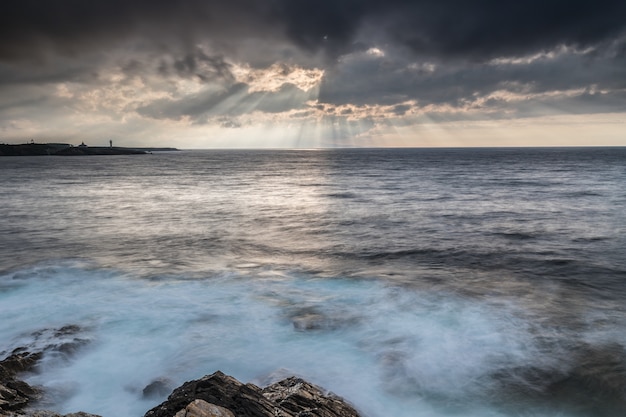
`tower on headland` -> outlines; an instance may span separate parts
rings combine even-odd
[[[110,144],[110,148],[114,147],[112,145],[112,140],[109,140]]]

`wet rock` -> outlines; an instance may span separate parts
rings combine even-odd
[[[0,415],[2,415],[2,410],[6,411],[20,408],[25,406],[28,402],[28,398],[19,394],[17,391],[10,388],[0,383]]]
[[[41,330],[32,334],[34,338],[36,346],[40,347],[42,351],[63,359],[67,359],[76,354],[79,350],[90,342],[88,338],[83,338],[76,336],[84,330],[76,325],[67,325],[57,329],[49,329]]]
[[[18,353],[13,353],[9,356],[0,362],[0,378],[14,378],[18,374],[32,370],[36,364],[42,357],[42,352],[30,353],[18,348],[13,352],[20,352]]]
[[[327,318],[320,314],[307,313],[292,318],[292,322],[295,329],[300,331],[319,330],[323,329],[330,326],[330,321],[326,319]]]
[[[72,335],[79,333],[82,329],[78,325],[70,324],[72,325],[67,325],[60,328],[54,331],[54,336],[58,338],[63,336]]]
[[[32,369],[41,357],[41,353],[33,354],[26,352],[19,353],[14,353],[0,362],[0,415],[4,412],[20,410],[26,406],[31,400],[40,397],[40,391],[23,381],[16,378],[18,374]]]
[[[301,307],[293,309],[287,314],[293,325],[294,329],[298,331],[332,331],[353,326],[359,323],[359,318],[342,311],[328,312],[321,312],[313,307]]]
[[[165,378],[158,378],[150,383],[143,389],[142,394],[143,398],[148,399],[162,398],[167,396],[171,392],[173,388],[171,381]]]
[[[262,389],[252,384],[243,384],[235,379],[219,371],[200,379],[188,382],[173,391],[166,401],[146,413],[145,417],[191,417],[196,415],[187,414],[190,408],[194,410],[201,406],[206,410],[213,410],[211,406],[221,407],[218,411],[223,414],[198,414],[198,416],[230,417],[225,411],[230,412],[233,416],[244,417],[359,417],[358,413],[342,399],[331,394],[324,393],[322,389],[298,378],[288,378]]]
[[[45,329],[34,332],[30,335],[32,341],[26,346],[15,347],[7,357],[0,362],[0,416],[8,415],[9,412],[15,413],[20,412],[32,402],[42,397],[42,391],[19,379],[20,374],[35,371],[38,364],[45,354],[49,356],[59,356],[64,358],[76,352],[79,348],[88,343],[87,339],[79,338],[75,335],[83,330],[77,325],[68,325],[57,329]]]

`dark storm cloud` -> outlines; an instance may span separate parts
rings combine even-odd
[[[389,21],[386,27],[394,39],[419,53],[429,53],[439,56],[458,56],[480,59],[531,53],[538,50],[548,49],[560,44],[583,47],[595,44],[623,32],[626,25],[623,17],[626,12],[626,3],[619,0],[584,1],[540,0],[511,1],[493,0],[477,0],[473,1],[453,0],[435,1],[400,1],[399,8],[388,13]]]
[[[153,47],[165,47],[171,42],[192,48],[196,41],[207,39],[218,43],[253,37],[259,42],[272,42],[281,37],[308,51],[322,50],[333,56],[363,47],[362,42],[390,41],[404,46],[415,53],[443,57],[451,56],[478,59],[529,53],[563,44],[584,47],[621,34],[626,26],[626,2],[619,0],[578,1],[546,0],[509,1],[495,0],[320,0],[313,1],[273,0],[97,0],[90,1],[76,0],[9,0],[4,2],[0,16],[0,59],[32,58],[51,50],[72,55],[93,47],[106,47],[133,37],[141,37]]]
[[[417,61],[388,49],[385,56],[377,56],[364,53],[354,54],[343,59],[335,70],[327,73],[320,88],[319,99],[324,102],[338,105],[345,104],[379,104],[390,105],[416,99],[421,105],[438,104],[462,105],[466,101],[485,96],[495,91],[504,90],[513,93],[533,95],[545,93],[590,88],[608,91],[626,89],[626,59],[614,53],[621,47],[617,44],[609,48],[600,49],[585,53],[567,49],[535,57],[521,62],[513,60],[492,61],[480,64],[456,62],[435,64]]]
[[[95,47],[107,48],[133,38],[142,38],[144,46],[155,48],[167,48],[172,41],[178,47],[191,47],[205,35],[220,36],[229,36],[236,33],[247,34],[248,30],[258,30],[254,21],[264,21],[261,2],[242,0],[231,0],[227,2],[195,0],[99,0],[88,1],[76,0],[32,0],[14,1],[4,1],[0,18],[0,35],[2,39],[0,46],[0,59],[40,58],[50,51],[71,55],[78,54]]]
[[[449,56],[479,59],[528,53],[539,50],[551,48],[559,44],[588,46],[622,33],[626,27],[626,2],[618,0],[583,1],[541,0],[512,1],[492,0],[348,0],[342,1],[322,0],[313,2],[286,1],[280,3],[281,15],[291,38],[301,45],[311,49],[321,48],[344,52],[359,45],[350,45],[359,29],[365,24],[368,30],[398,44],[404,45],[415,53],[443,57]]]
[[[231,71],[231,65],[225,61],[224,57],[220,55],[210,56],[200,49],[196,49],[195,51],[189,52],[183,56],[178,58],[174,58],[170,60],[162,59],[157,72],[166,77],[175,74],[182,78],[191,78],[195,77],[204,82],[219,80],[229,83],[234,82],[234,77]]]
[[[110,115],[121,109],[150,119],[189,120],[195,123],[211,123],[223,116],[222,126],[237,127],[236,118],[251,112],[277,113],[300,109],[304,114],[340,112],[340,120],[360,117],[359,106],[388,106],[390,117],[410,117],[416,107],[465,108],[470,104],[522,115],[539,114],[548,105],[574,112],[622,111],[626,103],[626,0],[571,1],[555,0],[502,1],[490,0],[192,0],[6,0],[0,11],[0,94],[4,108],[25,108],[23,118],[30,118],[28,103],[48,103],[40,112],[72,102],[78,107],[92,96],[97,108],[108,106]],[[254,70],[266,71],[277,64],[289,68],[325,70],[320,87],[305,92],[283,74],[276,75],[271,86],[264,77],[254,78]],[[500,91],[529,97],[517,102],[492,93]],[[69,83],[67,95],[57,84]],[[249,77],[242,76],[242,68],[251,70]],[[576,89],[586,93],[567,94]]]

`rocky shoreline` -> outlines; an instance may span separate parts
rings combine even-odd
[[[341,398],[297,377],[283,378],[263,388],[250,383],[245,384],[217,370],[213,374],[185,383],[177,388],[167,378],[158,378],[136,391],[139,399],[166,400],[145,413],[145,417],[359,417],[359,413],[349,404]],[[598,347],[583,345],[570,359],[571,367],[558,372],[533,366],[523,369],[503,369],[501,373],[492,375],[495,384],[492,398],[495,403],[504,398],[529,408],[583,416],[622,417],[626,411],[626,350],[620,345],[611,344]],[[39,409],[50,403],[49,393],[24,381],[28,374],[37,373],[43,360],[67,361],[90,344],[89,332],[77,325],[67,325],[56,329],[43,329],[24,336],[26,346],[18,344],[0,353],[0,390],[0,417],[63,417],[58,413]],[[66,417],[100,417],[81,411],[63,416]]]
[[[199,379],[187,382],[172,391],[167,400],[147,412],[144,417],[360,417],[354,408],[341,398],[299,378],[290,377],[263,388],[250,383],[244,384],[232,377],[218,371]],[[7,357],[0,361],[0,417],[100,417],[81,411],[63,416],[55,412],[37,409],[38,404],[46,395],[40,388],[32,386],[19,378],[24,374],[37,371],[37,367],[44,354],[49,353],[64,355],[71,354],[88,342],[77,336],[81,329],[77,326],[70,325],[57,329],[43,331],[33,335],[40,340],[40,351],[29,351],[24,346],[13,349]],[[162,397],[170,391],[166,380],[156,380],[143,389],[143,397],[155,396]]]
[[[166,401],[147,412],[144,417],[359,417],[357,411],[341,398],[299,378],[290,377],[263,388],[250,383],[244,384],[232,377],[218,371],[200,379],[188,382],[173,391]]]

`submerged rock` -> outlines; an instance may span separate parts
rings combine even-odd
[[[154,398],[163,398],[172,391],[173,387],[170,380],[163,378],[158,378],[153,381],[149,384],[142,390],[142,394],[143,398],[149,399]]]
[[[173,391],[166,401],[146,413],[144,417],[294,417],[359,417],[358,412],[342,399],[330,393],[325,393],[322,389],[299,378],[291,377],[262,389],[253,384],[243,384],[234,378],[218,371],[198,380],[187,382]]]
[[[313,307],[307,306],[290,309],[292,310],[288,312],[288,317],[296,331],[332,331],[354,326],[359,323],[360,319],[343,311],[335,311],[334,313],[322,312]]]

